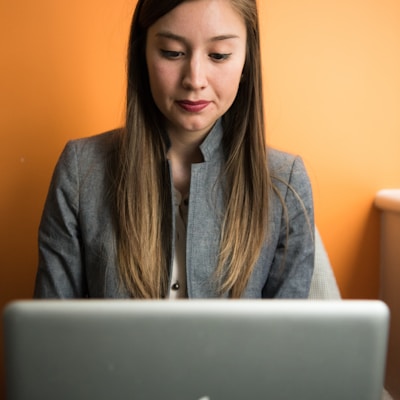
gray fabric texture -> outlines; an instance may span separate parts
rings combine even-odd
[[[39,230],[39,261],[34,294],[36,298],[126,298],[128,294],[118,277],[118,267],[116,256],[115,235],[111,211],[113,202],[108,166],[112,150],[112,141],[115,131],[69,142],[62,153],[55,169],[45,205]],[[269,167],[276,190],[270,196],[267,238],[243,296],[245,298],[307,298],[309,291],[314,262],[314,227],[312,193],[309,180],[301,158],[272,149],[268,153]],[[222,139],[223,135],[222,125],[219,121],[201,145],[204,162],[192,166],[187,233],[187,277],[189,298],[213,298],[218,296],[212,277],[217,262],[219,247],[220,218],[222,213],[222,188],[218,179],[223,163]]]
[[[327,253],[323,243],[319,232],[317,228],[315,228],[315,259],[314,268],[309,295],[309,299],[329,299],[333,300],[341,298],[340,291],[338,287],[332,267]]]

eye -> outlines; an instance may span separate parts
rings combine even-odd
[[[231,55],[231,53],[213,53],[209,54],[209,57],[216,61],[223,61],[228,59]]]
[[[184,53],[179,51],[165,50],[161,49],[160,51],[162,56],[168,59],[177,59],[183,56],[184,54]]]

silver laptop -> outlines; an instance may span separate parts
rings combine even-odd
[[[389,315],[388,308],[379,301],[242,300],[209,300],[147,301],[117,300],[70,300],[58,301],[38,300],[11,303],[4,312],[7,400],[127,400],[250,400],[254,399],[291,400],[379,400],[382,393]]]

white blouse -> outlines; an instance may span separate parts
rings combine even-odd
[[[175,243],[171,283],[169,290],[168,298],[171,299],[187,298],[186,267],[186,232],[188,212],[188,199],[182,199],[182,196],[180,192],[174,188],[175,225]]]

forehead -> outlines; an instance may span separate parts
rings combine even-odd
[[[149,29],[148,33],[156,35],[161,31],[168,31],[185,37],[202,38],[209,38],[224,35],[234,35],[245,38],[246,29],[244,19],[232,5],[230,0],[189,0],[180,4],[155,22]]]

